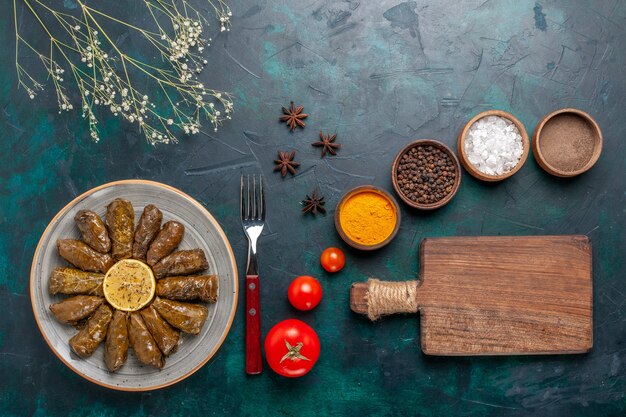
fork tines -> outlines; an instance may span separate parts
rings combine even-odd
[[[241,176],[241,194],[240,207],[241,219],[242,221],[249,220],[265,221],[265,203],[264,190],[262,176],[259,175],[258,187],[255,173],[252,176],[252,187],[249,173],[244,182],[244,175]]]

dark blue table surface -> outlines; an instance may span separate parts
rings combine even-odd
[[[77,113],[59,115],[50,90],[32,101],[16,88],[12,2],[0,4],[1,97],[0,180],[0,416],[40,416],[339,415],[481,415],[622,416],[626,414],[626,274],[624,238],[626,234],[625,139],[626,1],[421,1],[232,1],[233,30],[215,36],[202,81],[214,88],[235,94],[235,117],[215,133],[207,126],[199,136],[181,138],[179,145],[150,147],[134,128],[108,116],[103,120],[101,142],[94,145]],[[240,270],[244,270],[246,242],[237,216],[240,173],[263,173],[267,181],[268,223],[260,243],[263,333],[282,318],[297,317],[312,325],[321,337],[323,353],[314,370],[304,378],[289,381],[267,370],[260,376],[247,378],[244,372],[244,321],[242,296],[230,335],[213,359],[193,376],[169,388],[149,393],[122,393],[101,388],[77,376],[54,356],[37,330],[29,298],[29,270],[34,250],[47,223],[73,197],[95,186],[118,179],[143,178],[175,186],[195,197],[214,214],[230,238]],[[417,253],[420,240],[426,236],[575,234],[587,234],[593,243],[594,317],[594,349],[586,355],[527,357],[428,357],[420,352],[418,316],[390,317],[373,324],[349,311],[349,284],[371,276],[396,280],[413,278],[418,268]],[[567,181],[544,174],[532,157],[513,178],[498,184],[484,184],[465,174],[460,190],[449,205],[433,213],[419,213],[402,206],[402,226],[396,239],[386,248],[368,255],[351,250],[339,240],[332,221],[334,207],[343,192],[356,185],[373,184],[391,190],[390,165],[397,151],[414,138],[434,138],[453,147],[463,123],[480,111],[496,108],[512,112],[531,134],[540,117],[562,106],[581,108],[594,116],[604,132],[604,150],[597,164],[589,173]],[[286,296],[288,283],[299,274],[314,274],[324,286],[324,299],[316,310],[301,314],[289,306]],[[282,106],[293,99],[310,113],[306,128],[290,134],[277,120]],[[347,250],[347,267],[335,276],[323,272],[317,260],[322,249],[333,244]],[[276,150],[296,150],[301,167],[296,176],[283,179],[272,171]],[[317,186],[327,199],[327,217],[302,217],[299,202]],[[320,130],[336,132],[343,147],[337,157],[319,158],[319,149],[310,146]],[[124,1],[115,6],[129,18],[141,22],[140,2]],[[39,39],[43,36],[33,24],[21,30]],[[117,41],[126,48],[135,47],[123,32]],[[62,1],[69,12],[75,5],[73,0]],[[19,22],[25,18],[18,0]]]

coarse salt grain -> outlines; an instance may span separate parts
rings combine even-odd
[[[500,116],[486,116],[474,122],[468,131],[464,141],[464,149],[470,163],[481,172],[488,175],[501,175],[511,171],[518,163],[523,153],[522,137],[516,125],[508,119]]]

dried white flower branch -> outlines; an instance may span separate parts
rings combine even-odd
[[[43,0],[14,0],[15,52],[18,87],[24,89],[32,100],[45,87],[21,65],[19,55],[21,47],[31,51],[41,62],[55,90],[60,112],[74,110],[65,79],[66,70],[79,93],[82,116],[88,119],[91,138],[96,142],[100,139],[96,107],[108,108],[111,113],[139,126],[150,144],[178,142],[173,129],[177,128],[188,134],[199,133],[202,120],[208,119],[216,129],[224,120],[232,118],[233,102],[229,94],[205,87],[197,78],[208,61],[202,55],[212,40],[203,38],[203,32],[210,22],[187,0],[141,0],[155,26],[150,30],[133,25],[86,4],[83,0],[76,0],[81,14],[76,16],[56,10]],[[161,56],[165,68],[146,63],[125,51],[113,41],[105,28],[107,24],[117,24],[128,30],[138,32]],[[20,34],[18,26],[17,2],[22,2],[49,38],[49,50],[44,54]],[[221,31],[229,30],[231,11],[223,0],[202,0],[212,8],[220,23]],[[151,91],[167,105],[164,111],[158,110],[154,98],[136,88],[132,82],[140,77],[149,79]],[[44,13],[52,20],[52,24],[44,22]]]

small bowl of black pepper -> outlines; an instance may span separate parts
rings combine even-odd
[[[392,166],[392,180],[395,191],[404,202],[410,206],[418,209],[429,210],[440,208],[449,202],[457,192],[461,182],[461,172],[459,161],[450,148],[436,140],[423,139],[414,141],[403,148],[396,157]]]

